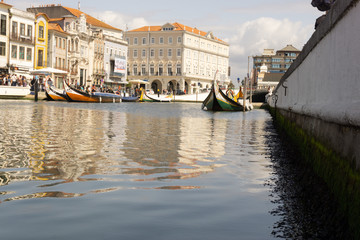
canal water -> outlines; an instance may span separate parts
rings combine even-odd
[[[343,234],[346,227],[328,219],[339,219],[332,199],[320,181],[297,164],[299,155],[289,142],[278,134],[269,113],[260,109],[245,113],[239,112],[211,112],[201,111],[200,104],[186,103],[144,103],[90,104],[1,100],[0,106],[0,234],[2,239],[119,239],[194,240],[273,239],[277,238],[296,239],[328,239]],[[310,178],[310,183],[302,184],[304,178]]]

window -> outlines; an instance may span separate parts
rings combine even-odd
[[[59,48],[62,48],[62,42],[60,37],[59,39],[59,46],[58,44]]]
[[[31,48],[27,48],[27,51],[26,60],[31,61],[32,59],[32,49]]]
[[[28,37],[32,37],[32,27],[33,26],[29,25],[27,27],[27,35]]]
[[[134,64],[133,67],[133,74],[135,75],[139,74],[137,72],[137,64]]]
[[[177,39],[177,43],[182,43],[182,37],[179,36]]]
[[[177,49],[177,57],[181,57],[181,49]]]
[[[150,74],[153,75],[154,75],[154,64],[150,64]]]
[[[159,49],[159,57],[163,57],[163,49]]]
[[[1,18],[0,29],[0,34],[2,35],[6,35],[6,29],[7,19],[6,15],[1,14]]]
[[[126,41],[129,45],[130,43],[130,39],[128,38],[126,38]]]
[[[172,65],[170,62],[168,65],[168,71],[167,71],[169,76],[172,76]]]
[[[163,73],[163,64],[161,64],[163,63],[159,64],[159,75],[162,75]]]
[[[38,66],[43,66],[43,51],[44,50],[40,49],[38,51]]]
[[[271,60],[274,62],[281,62],[281,59],[275,58]]]
[[[145,45],[146,43],[146,38],[144,38],[146,37],[142,38],[142,44]]]
[[[58,37],[55,37],[55,44],[57,48],[58,46]]]
[[[20,34],[21,36],[25,36],[25,24],[21,23],[20,26]]]
[[[272,68],[281,68],[281,65],[279,64],[272,64]]]
[[[63,49],[66,49],[66,41],[67,40],[63,39]]]
[[[177,64],[177,75],[180,75],[181,73],[181,64]]]
[[[164,43],[164,38],[162,37],[159,38],[159,43],[162,44]]]
[[[168,49],[168,57],[171,57],[172,55],[172,49]]]
[[[133,57],[135,58],[139,57],[138,56],[137,50],[133,50]]]
[[[19,49],[19,59],[24,60],[25,58],[25,47],[20,46]]]
[[[152,49],[150,51],[150,57],[154,57],[155,55],[155,51],[156,50]]]
[[[141,71],[142,75],[146,75],[146,66],[147,65],[143,64],[142,65]]]
[[[155,38],[153,36],[151,39],[151,44],[155,44]]]
[[[39,38],[42,39],[44,38],[44,26],[39,26]]]
[[[17,45],[12,45],[11,52],[11,57],[16,59],[17,57]]]
[[[13,36],[16,36],[18,32],[17,27],[18,29],[17,25],[18,26],[17,22],[13,21],[12,24],[12,32]]]
[[[171,44],[173,43],[173,38],[171,37],[168,38],[168,43]]]
[[[0,42],[0,56],[5,56],[6,54],[6,43],[4,42]]]
[[[142,57],[146,57],[146,50],[144,48],[142,51]]]
[[[135,37],[134,40],[134,45],[137,45],[138,43],[138,38]]]

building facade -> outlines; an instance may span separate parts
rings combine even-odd
[[[9,15],[9,10],[10,10],[12,6],[4,3],[0,1],[0,18],[1,16],[0,25],[0,74],[3,75],[8,73],[9,71],[9,64],[8,66],[10,54],[9,48],[10,49],[9,41],[10,29],[9,24],[10,20]]]
[[[63,31],[59,24],[50,22],[48,30],[48,51],[47,66],[53,68],[68,72],[69,72],[68,65],[68,59],[67,55],[68,49],[68,40],[69,34]],[[54,74],[52,77],[55,87],[62,89],[63,87],[63,80],[65,76],[58,74]]]
[[[148,26],[126,32],[126,39],[129,45],[128,58],[128,79],[131,80],[139,79],[148,80],[150,85],[145,88],[151,88],[155,92],[159,91],[162,92],[184,91],[186,93],[196,93],[206,88],[210,88],[216,74],[216,80],[221,80],[222,85],[227,86],[230,82],[228,71],[229,67],[229,45],[221,40],[213,36],[212,32],[205,32],[177,23],[168,23],[162,26]]]
[[[40,13],[35,16],[36,17],[35,28],[35,43],[34,56],[35,54],[34,61],[34,69],[39,69],[47,67],[48,45],[48,31],[49,19],[46,14],[42,13]]]
[[[254,68],[258,73],[260,72],[260,68],[265,65],[267,67],[268,71],[268,72],[281,73],[285,73],[292,63],[297,57],[300,53],[301,51],[297,49],[291,45],[287,45],[286,47],[282,49],[275,52],[274,49],[264,49],[264,51],[262,55],[258,55],[253,57]]]
[[[122,84],[126,79],[126,70],[124,74],[113,74],[114,70],[114,66],[115,56],[120,56],[125,57],[126,62],[127,43],[123,39],[123,31],[113,27],[77,9],[70,8],[59,5],[52,4],[39,7],[28,8],[27,11],[35,13],[46,13],[51,19],[51,23],[56,23],[68,34],[68,53],[67,66],[69,70],[69,76],[71,83],[86,86],[94,84],[99,85],[105,84],[116,85]],[[111,54],[109,50],[113,50],[115,54]]]
[[[9,48],[10,55],[9,60],[10,74],[22,75],[28,78],[32,77],[28,75],[30,70],[33,69],[34,63],[35,32],[35,23],[36,19],[34,13],[27,12],[13,8],[10,8],[10,40]],[[38,36],[40,37],[46,38],[44,31],[43,34]]]

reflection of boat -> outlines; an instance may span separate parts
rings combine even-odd
[[[28,87],[12,86],[0,85],[0,98],[22,98],[30,94],[30,88]]]
[[[144,102],[171,102],[171,97],[169,96],[163,97],[159,97],[153,96],[151,97],[147,95],[146,91],[142,90],[141,93],[141,95],[139,101]]]
[[[49,85],[47,81],[45,81],[45,91],[47,98],[47,100],[52,101],[67,101],[68,99],[68,98],[65,92],[61,90]]]
[[[138,102],[140,98],[136,96],[137,97],[133,97],[129,96],[131,97],[122,97],[122,102]]]
[[[80,102],[91,102],[110,103],[121,102],[121,96],[116,94],[99,92],[89,93],[84,92],[72,87],[65,81],[64,80],[65,92],[69,99],[69,101]]]
[[[203,110],[214,111],[243,111],[244,109],[242,102],[243,102],[241,98],[242,94],[241,90],[240,89],[239,93],[235,96],[233,100],[224,93],[222,91],[217,85],[213,84],[210,92],[207,98],[203,101],[202,108]],[[251,105],[246,104],[245,110],[252,110]]]

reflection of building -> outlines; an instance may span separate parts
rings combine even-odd
[[[34,45],[34,38],[35,18],[35,14],[27,12],[13,8],[11,8],[10,11],[11,18],[10,19],[10,60],[9,58],[10,72],[12,74],[23,75],[27,75],[33,67]],[[42,35],[43,38],[48,36]]]
[[[205,32],[177,23],[168,23],[162,26],[148,26],[126,32],[126,39],[129,44],[128,63],[128,76],[129,80],[136,79],[147,79],[151,82],[151,87],[155,92],[158,90],[182,90],[188,93],[194,93],[202,88],[210,88],[216,72],[219,69],[218,80],[224,81],[223,85],[227,85],[230,82],[228,74],[229,70],[229,45],[223,41],[215,37],[212,32]]]

